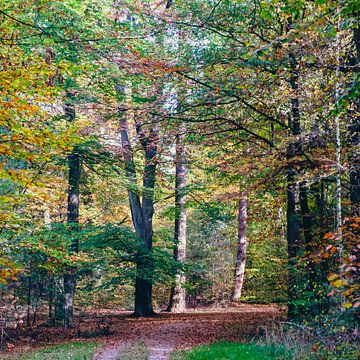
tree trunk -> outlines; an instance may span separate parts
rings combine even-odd
[[[297,316],[296,311],[295,302],[297,298],[296,290],[297,286],[297,281],[296,260],[297,252],[300,241],[300,229],[299,218],[296,211],[296,179],[297,171],[294,162],[294,158],[301,153],[301,144],[298,138],[301,132],[300,123],[300,113],[298,95],[298,76],[297,63],[294,55],[290,53],[290,64],[291,70],[290,85],[294,94],[291,99],[291,114],[289,118],[289,126],[293,139],[291,143],[289,144],[287,154],[287,232],[288,254],[288,315],[289,319],[293,319]]]
[[[315,291],[316,300],[318,304],[318,313],[326,313],[329,309],[329,296],[324,296],[327,286],[328,288],[328,281],[327,276],[329,272],[329,259],[321,259],[320,263],[312,265],[312,269],[316,272],[317,285]],[[316,206],[315,211],[318,215],[317,222],[319,227],[319,231],[318,233],[320,246],[324,245],[323,244],[323,238],[326,232],[325,211],[325,183],[324,179],[321,179],[319,184],[315,185],[313,188],[315,195]]]
[[[156,153],[157,155],[156,139],[150,139],[148,144],[145,147],[145,165],[143,177],[143,185],[142,208],[141,207],[143,223],[141,225],[143,229],[143,242],[137,256],[137,274],[135,286],[135,316],[151,316],[155,314],[152,307],[152,281],[153,269],[152,250],[153,228],[152,222],[154,211],[154,205],[153,200],[155,183],[156,167]]]
[[[187,173],[186,156],[186,148],[184,142],[185,128],[180,127],[179,132],[176,137],[176,159],[175,164],[176,168],[175,187],[175,231],[174,238],[175,242],[174,259],[180,263],[185,263],[186,259],[186,244],[187,240],[186,235],[186,228],[187,224],[186,219],[186,177]],[[169,305],[167,310],[176,313],[184,312],[186,308],[186,292],[184,285],[186,280],[185,276],[181,270],[175,277],[175,284],[171,289]]]
[[[247,194],[245,190],[240,193],[239,205],[238,210],[238,240],[237,255],[235,269],[234,284],[234,288],[232,296],[232,301],[239,301],[241,297],[245,271],[246,260],[247,240],[246,236],[247,220]]]
[[[304,243],[305,256],[308,257],[308,264],[306,268],[306,284],[308,288],[309,299],[307,299],[309,307],[312,307],[311,313],[314,315],[319,313],[318,305],[321,307],[322,294],[318,296],[319,289],[323,287],[323,283],[318,274],[318,269],[313,260],[313,255],[315,248],[312,229],[312,224],[313,220],[310,211],[308,197],[309,189],[306,181],[300,182],[299,191],[299,195],[300,207],[302,222],[302,226],[304,237],[305,245]]]
[[[309,207],[308,200],[308,193],[309,191],[306,180],[300,183],[299,192],[300,207],[302,220],[302,226],[304,234],[305,245],[305,249],[309,252],[313,251],[312,250],[313,237],[312,232],[312,218]]]
[[[64,277],[60,278],[54,278],[54,318],[55,324],[59,324],[63,325],[64,323]]]
[[[80,158],[75,147],[71,154],[68,157],[68,165],[69,169],[68,178],[68,202],[67,221],[72,231],[77,231],[77,225],[79,221],[79,195],[80,173]],[[64,278],[64,328],[71,328],[73,319],[73,308],[76,284],[76,267],[67,266],[65,269]],[[70,103],[66,103],[64,108],[68,121],[74,121],[75,117],[75,111],[74,106]],[[78,241],[74,240],[70,247],[70,252],[78,252]]]
[[[71,328],[73,324],[73,308],[75,292],[76,284],[76,268],[70,268],[66,270],[67,272],[64,276],[64,327],[67,328]]]
[[[32,268],[30,263],[29,275],[28,279],[27,304],[27,326],[29,329],[30,325],[31,310],[32,300],[32,296],[31,298],[32,292]]]
[[[56,325],[55,324],[55,281],[54,277],[50,277],[49,279],[48,290],[48,312],[49,324],[52,326]]]
[[[360,97],[358,92],[355,99],[354,109],[355,115],[351,117],[353,118],[349,127],[350,139],[352,150],[350,156],[350,198],[352,205],[352,215],[355,216],[360,217],[360,115]],[[354,68],[355,74],[357,75],[357,79],[354,81],[359,81],[360,69],[360,29],[358,26],[353,28],[353,37],[355,45],[355,49],[356,53],[355,60],[356,65]],[[360,11],[354,14],[355,19],[359,17]]]
[[[154,132],[145,140],[142,143],[145,150],[145,165],[143,179],[143,203],[141,204],[137,183],[137,178],[131,145],[128,133],[128,128],[126,116],[122,116],[120,123],[121,138],[126,174],[129,183],[128,188],[129,200],[133,225],[137,236],[140,242],[136,258],[137,266],[137,271],[135,285],[135,304],[134,315],[138,317],[154,315],[152,304],[152,274],[153,270],[152,253],[152,239],[153,235],[152,220],[154,211],[153,204],[153,200],[155,181],[157,144],[157,136]]]

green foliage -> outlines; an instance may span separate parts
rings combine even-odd
[[[77,304],[115,302],[117,292],[128,292],[137,275],[163,286],[173,285],[175,272],[182,271],[188,276],[186,286],[190,300],[208,303],[229,301],[233,284],[233,271],[236,251],[237,205],[239,190],[247,189],[249,201],[247,268],[242,301],[283,302],[287,299],[287,271],[296,275],[290,284],[297,296],[292,301],[300,320],[316,319],[332,305],[353,318],[358,307],[358,287],[355,280],[359,268],[354,262],[355,247],[342,249],[348,237],[355,242],[358,225],[344,229],[343,244],[323,235],[334,229],[334,213],[341,190],[343,216],[353,215],[357,204],[350,204],[353,185],[347,176],[356,166],[358,108],[358,50],[352,40],[357,24],[358,1],[217,1],[209,0],[175,1],[170,11],[161,8],[163,2],[154,8],[152,1],[104,1],[0,0],[0,141],[0,290],[3,295],[10,288],[24,305],[34,309],[50,303],[52,295],[62,298],[61,277],[69,266],[76,268],[78,279]],[[150,141],[147,133],[155,134],[157,175],[154,191],[155,206],[153,249],[147,250],[132,230],[129,191],[141,197],[149,190],[139,178],[129,182],[118,120],[127,118],[136,172],[142,174],[146,162],[142,140]],[[173,260],[174,184],[174,140],[181,126],[186,125],[185,141],[189,165],[187,192],[188,228],[188,263],[182,266]],[[75,151],[81,159],[80,213],[79,225],[65,225],[67,214],[67,155]],[[287,269],[286,218],[286,196],[290,186],[295,185],[295,218],[299,228],[294,264]],[[337,121],[339,121],[342,163],[336,165],[333,140]],[[306,209],[300,209],[298,186],[307,186]],[[63,107],[65,102],[76,110],[75,121],[67,121]],[[294,184],[287,184],[290,166],[295,171]],[[69,251],[72,243],[79,243],[79,253]],[[299,117],[299,133],[295,134],[292,124]],[[340,173],[341,189],[335,183],[338,168]],[[294,147],[298,153],[293,158],[288,151]],[[330,289],[333,296],[326,305]],[[137,270],[139,262],[147,265]]]

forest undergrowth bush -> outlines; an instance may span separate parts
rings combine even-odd
[[[292,353],[292,359],[341,359],[354,360],[359,358],[359,330],[356,324],[351,325],[345,315],[342,321],[339,317],[337,322],[334,321],[332,316],[323,316],[321,320],[319,319],[314,320],[306,325],[289,322],[284,322],[267,327],[262,328],[261,336],[256,340],[258,344],[266,346],[280,346],[288,353]]]

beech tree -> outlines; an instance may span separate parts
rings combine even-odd
[[[235,269],[234,284],[234,288],[232,297],[233,301],[239,301],[241,297],[244,280],[246,261],[247,240],[246,236],[247,216],[247,195],[246,191],[241,191],[239,200],[238,221],[238,237],[237,252]]]
[[[186,130],[186,126],[181,126],[176,136],[175,175],[175,225],[174,242],[175,240],[174,256],[175,260],[182,264],[184,264],[186,260],[186,243],[187,239],[186,230],[187,225],[186,204],[186,176],[187,172],[186,157],[186,147],[185,143]],[[181,272],[176,275],[175,284],[171,289],[170,294],[170,298],[168,307],[168,311],[183,313],[186,308],[186,291],[184,286],[186,279],[182,269]]]
[[[1,227],[0,294],[13,293],[16,306],[26,306],[29,327],[41,321],[37,314],[48,306],[50,324],[54,324],[54,307],[62,309],[61,318],[66,328],[72,328],[74,307],[111,306],[117,309],[134,310],[136,316],[152,316],[166,306],[173,312],[185,312],[186,307],[252,301],[287,303],[289,321],[321,328],[319,319],[340,325],[332,335],[341,333],[341,324],[351,323],[359,305],[358,269],[359,189],[359,9],[356,1],[251,1],[210,0],[144,1],[26,1],[10,0],[1,6],[0,47],[0,223]]]
[[[147,135],[143,132],[139,123],[135,124],[137,134],[140,138],[140,140],[145,156],[145,164],[143,172],[143,182],[142,201],[141,201],[137,182],[137,178],[134,158],[129,135],[128,122],[125,116],[120,121],[121,139],[126,172],[129,183],[129,188],[128,193],[132,219],[136,234],[140,241],[136,258],[137,272],[135,286],[135,309],[134,311],[136,316],[152,316],[154,313],[152,306],[152,254],[153,226],[152,224],[154,212],[154,193],[157,159],[156,160],[157,150],[158,133],[157,129],[151,128]]]
[[[67,217],[67,222],[69,225],[69,229],[73,232],[78,230],[77,227],[79,223],[79,208],[80,200],[79,195],[81,166],[80,155],[76,147],[75,147],[72,152],[68,157],[68,165],[69,169],[68,178],[68,194]],[[73,312],[73,308],[76,285],[76,267],[68,267],[65,269],[64,280],[64,324],[65,328],[72,328]],[[74,105],[68,101],[70,100],[68,95],[68,99],[64,106],[65,114],[69,122],[74,121],[76,115]],[[70,252],[78,252],[79,248],[78,238],[76,236],[70,247]]]

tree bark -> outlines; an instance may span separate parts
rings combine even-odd
[[[318,311],[318,305],[321,303],[320,298],[318,299],[317,293],[323,285],[318,275],[318,270],[316,266],[314,266],[313,258],[312,258],[315,247],[313,236],[312,226],[313,220],[310,210],[309,206],[308,197],[309,189],[306,181],[300,182],[299,191],[299,195],[300,207],[302,222],[302,226],[304,237],[305,245],[304,243],[305,256],[308,257],[308,264],[306,268],[306,280],[309,293],[311,298],[308,306],[312,306],[313,308],[311,312],[315,315]]]
[[[360,112],[360,96],[358,92],[354,102],[354,109],[355,115],[351,117],[353,118],[349,127],[350,138],[350,142],[352,149],[350,156],[350,198],[352,205],[352,215],[359,217],[360,215],[360,116],[358,115]],[[353,28],[353,36],[355,47],[356,56],[355,57],[355,64],[354,70],[356,77],[356,82],[359,82],[360,68],[360,29],[358,26]],[[355,19],[359,17],[360,11],[354,14]]]
[[[184,143],[185,128],[181,126],[176,137],[176,157],[175,164],[176,168],[175,181],[175,229],[174,238],[175,242],[174,259],[178,262],[184,264],[186,260],[186,246],[187,242],[186,231],[187,224],[186,203],[186,178],[187,174],[186,153],[186,147]],[[176,313],[184,312],[186,308],[186,292],[184,285],[186,280],[185,276],[181,270],[175,277],[175,284],[171,289],[169,305],[167,310]]]
[[[67,222],[70,226],[71,231],[77,231],[77,225],[79,221],[79,196],[80,174],[81,169],[80,158],[76,148],[76,146],[68,158],[68,165],[69,169],[68,178],[68,199]],[[73,308],[76,285],[76,267],[70,266],[65,267],[64,280],[64,328],[71,328],[73,321]],[[74,121],[75,117],[75,110],[73,104],[67,102],[64,107],[66,116],[69,121]],[[74,240],[70,246],[70,252],[78,252],[78,241]]]
[[[291,99],[291,114],[289,118],[289,126],[293,139],[291,143],[289,144],[287,152],[287,233],[288,255],[288,316],[291,320],[297,317],[295,304],[297,297],[296,291],[297,285],[296,259],[298,247],[300,243],[300,229],[299,218],[296,211],[296,188],[297,182],[296,178],[297,172],[294,161],[296,156],[301,154],[301,144],[298,138],[301,133],[300,120],[300,112],[298,94],[298,83],[299,77],[297,67],[297,62],[294,55],[290,53],[290,65],[291,69],[290,84],[294,94]]]
[[[248,244],[246,235],[247,223],[247,194],[245,190],[240,193],[239,205],[238,210],[238,242],[236,264],[235,266],[234,287],[232,298],[233,301],[239,301],[241,297],[245,273],[247,244]]]
[[[141,204],[137,183],[137,179],[135,165],[128,130],[128,126],[126,116],[122,116],[120,123],[121,138],[126,174],[129,183],[128,188],[129,200],[133,225],[137,236],[140,242],[137,253],[136,259],[137,271],[135,285],[135,304],[134,315],[138,317],[154,315],[152,304],[152,274],[153,270],[152,253],[152,245],[153,231],[152,222],[154,211],[154,200],[153,202],[156,170],[157,140],[157,134],[152,130],[149,137],[141,139],[145,152],[145,165],[143,177],[143,200]]]
[[[51,326],[55,325],[55,281],[54,277],[50,277],[49,279],[48,290],[48,313],[49,323]]]

